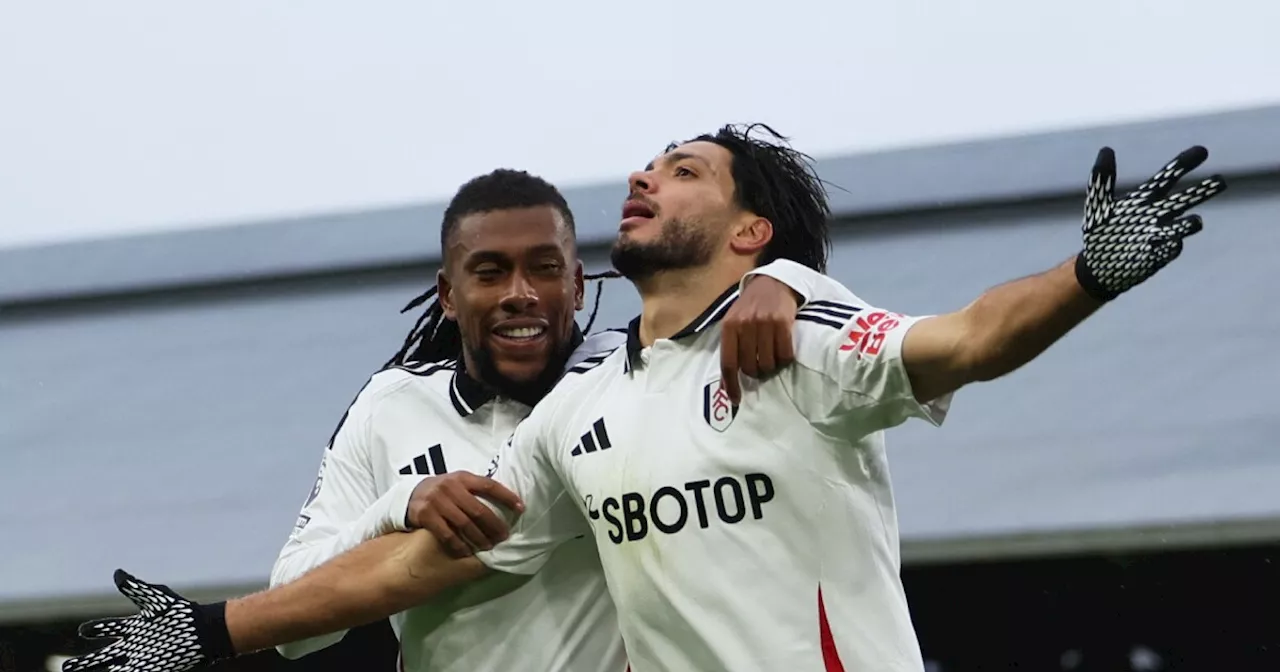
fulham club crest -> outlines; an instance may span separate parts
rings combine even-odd
[[[703,412],[704,418],[708,425],[717,431],[722,432],[728,428],[735,418],[738,411],[738,406],[731,403],[730,399],[722,384],[722,380],[718,379],[709,383],[704,387],[703,396]]]

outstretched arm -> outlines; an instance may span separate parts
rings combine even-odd
[[[234,653],[241,654],[359,626],[385,618],[427,601],[444,589],[482,576],[488,569],[474,557],[455,559],[446,555],[435,538],[424,529],[411,532],[390,534],[368,541],[324,564],[291,583],[227,602],[225,611],[226,625]]]
[[[902,355],[914,395],[921,402],[933,400],[972,382],[992,380],[1013,371],[1034,359],[1100,308],[1103,302],[1087,294],[1077,280],[1075,272],[1075,257],[1051,270],[994,287],[962,310],[922,320],[906,333]]]
[[[1114,198],[1116,171],[1114,152],[1106,147],[1099,152],[1087,190],[1083,229],[1083,251],[1055,269],[993,288],[961,311],[920,321],[905,336],[902,356],[917,400],[928,401],[970,383],[998,378],[1028,363],[1107,302],[1151,277],[1181,253],[1183,239],[1202,230],[1201,218],[1186,212],[1222,192],[1227,187],[1221,176],[1213,176],[1176,194],[1170,194],[1179,179],[1202,163],[1209,155],[1203,147],[1193,147],[1183,152],[1135,190],[1118,201]]]
[[[82,638],[115,640],[94,652],[64,661],[63,672],[87,672],[108,669],[118,672],[186,672],[221,660],[294,641],[354,627],[378,620],[430,599],[442,590],[485,574],[485,567],[475,558],[452,559],[445,555],[434,538],[424,530],[382,536],[361,545],[288,584],[224,603],[198,604],[180,596],[165,586],[146,583],[118,569],[115,576],[116,587],[140,609],[138,615],[87,622],[79,628]]]
[[[859,434],[895,426],[913,416],[938,424],[945,418],[951,393],[968,383],[997,378],[1031,361],[1107,302],[1149,278],[1181,254],[1183,239],[1201,230],[1202,220],[1186,211],[1224,191],[1226,184],[1218,175],[1171,195],[1176,180],[1204,161],[1207,151],[1198,146],[1183,152],[1156,175],[1120,200],[1114,199],[1115,157],[1106,147],[1099,153],[1086,199],[1082,252],[1049,271],[994,287],[960,311],[932,317],[913,317],[875,308],[827,276],[793,265],[791,286],[804,285],[803,304],[796,314],[796,364],[783,379],[798,407],[814,424],[839,435]],[[773,282],[775,294],[781,289],[775,279],[764,279],[752,271],[749,287]]]

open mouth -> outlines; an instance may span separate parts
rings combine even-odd
[[[546,326],[519,326],[517,327],[502,327],[494,329],[493,333],[505,339],[516,341],[530,341],[535,340],[545,334],[546,330]]]
[[[652,219],[655,215],[654,209],[643,201],[632,199],[624,203],[622,209],[622,216],[621,227],[625,229],[642,223]]]
[[[491,329],[491,342],[508,356],[535,356],[546,348],[550,338],[547,323],[543,320],[531,318],[516,318],[502,321]]]

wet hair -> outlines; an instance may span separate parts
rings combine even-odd
[[[556,187],[543,179],[523,171],[499,169],[469,181],[460,188],[446,208],[441,227],[441,250],[446,264],[450,240],[462,219],[470,215],[503,210],[543,206],[552,207],[560,213],[571,234],[575,231],[574,219],[566,200]],[[384,366],[403,366],[411,362],[419,363],[458,360],[462,357],[462,338],[456,321],[446,318],[438,296],[438,287],[433,286],[411,301],[400,312],[405,313],[431,301],[405,339],[401,347]],[[589,333],[598,312],[604,279],[619,276],[616,272],[608,271],[603,273],[586,275],[585,280],[597,280],[596,298],[585,332]]]
[[[778,259],[787,259],[824,273],[831,246],[829,217],[831,212],[824,183],[815,172],[812,157],[790,147],[788,139],[761,122],[745,125],[726,125],[713,133],[701,135],[684,142],[712,142],[726,149],[732,154],[731,173],[734,183],[734,202],[739,207],[772,222],[774,235],[761,253],[758,264],[763,265]],[[684,143],[672,143],[668,151]]]

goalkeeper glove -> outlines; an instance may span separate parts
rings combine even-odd
[[[139,613],[130,617],[94,620],[82,624],[79,629],[80,636],[87,639],[115,639],[97,651],[64,661],[62,672],[184,672],[208,666],[220,660],[233,657],[234,652],[224,618],[225,603],[198,604],[184,598],[165,586],[145,583],[119,569],[113,575],[118,590],[138,607]]]
[[[1202,230],[1202,221],[1199,216],[1183,214],[1225,190],[1226,184],[1221,175],[1214,175],[1191,187],[1170,196],[1171,191],[1179,179],[1205,161],[1209,153],[1204,147],[1196,146],[1184,151],[1155,175],[1118,201],[1114,197],[1116,167],[1114,151],[1106,146],[1098,154],[1087,191],[1083,228],[1084,249],[1077,257],[1075,269],[1078,281],[1088,294],[1101,301],[1108,301],[1148,279],[1182,252],[1183,239]]]

